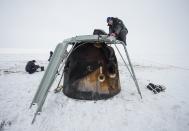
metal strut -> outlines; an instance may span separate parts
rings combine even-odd
[[[138,82],[136,78],[134,70],[130,59],[129,54],[127,50],[126,46],[123,42],[122,44],[123,46],[128,60],[131,70],[131,71],[133,75],[133,79],[135,84],[137,88],[137,90],[142,100],[142,95],[139,87]]]
[[[123,45],[126,55],[130,68],[130,70],[126,62],[123,58],[123,57],[120,52],[117,46],[115,45],[117,44],[114,44],[116,48],[118,50],[118,54],[119,53],[127,68],[136,86],[138,92],[142,100],[142,95],[139,87],[138,82],[136,78],[134,70],[129,56],[128,52],[126,48],[126,45],[122,42],[120,43]]]
[[[58,88],[62,79],[64,74],[62,70],[62,73],[59,81],[56,89]],[[60,73],[64,65],[64,62],[63,62],[61,67],[59,71]]]
[[[30,109],[33,104],[37,104],[37,108],[33,118],[32,123],[33,124],[35,120],[37,115],[41,112],[42,108],[48,94],[48,91],[51,86],[53,83],[57,75],[57,72],[62,61],[63,60],[64,60],[66,56],[65,53],[68,46],[68,44],[67,42],[63,42],[63,43],[58,44],[50,61],[43,77],[41,81],[37,91],[34,97],[30,106]]]
[[[123,61],[129,72],[132,78],[133,78],[133,76],[126,62],[120,52],[117,46],[116,45],[115,43],[114,45],[116,48]]]
[[[61,68],[60,66],[60,71],[59,69],[58,73],[61,72],[62,69],[65,64],[65,63],[73,50],[76,44],[76,42],[72,47],[64,60],[63,60]],[[57,86],[55,90],[58,89],[59,89],[60,84],[62,79],[64,75],[64,69],[63,69],[60,79]],[[55,93],[57,93],[56,91]]]

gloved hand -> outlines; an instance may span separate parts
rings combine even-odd
[[[111,33],[110,36],[114,36],[115,38],[116,34],[115,33]]]

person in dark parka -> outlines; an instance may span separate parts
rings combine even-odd
[[[25,68],[26,72],[29,72],[27,73],[31,74],[37,71],[38,67],[39,68],[41,67],[39,65],[35,65],[35,62],[37,61],[33,60],[32,61],[28,61],[28,62]]]
[[[115,36],[116,38],[117,39],[122,41],[126,44],[124,45],[128,45],[126,43],[126,36],[128,32],[128,31],[124,24],[120,19],[112,17],[108,17],[107,20],[107,21],[109,28],[109,34],[107,35],[111,36]]]

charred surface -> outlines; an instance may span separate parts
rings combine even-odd
[[[63,93],[69,97],[77,99],[93,100],[106,99],[111,97],[115,95],[120,92],[120,85],[118,68],[117,61],[113,48],[110,47],[103,43],[80,43],[74,48],[66,62],[64,70],[64,84]],[[111,72],[110,69],[110,63],[114,63],[115,72],[114,70],[115,77],[110,77]]]

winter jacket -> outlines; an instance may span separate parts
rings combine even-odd
[[[26,66],[25,69],[28,73],[33,73],[40,67],[38,65],[34,65],[36,64],[32,61],[29,61]]]
[[[108,25],[109,27],[109,34],[114,33],[117,35],[115,36],[119,36],[122,31],[126,32],[127,35],[128,31],[124,24],[123,24],[122,20],[121,20],[117,18],[113,18],[113,25]]]

